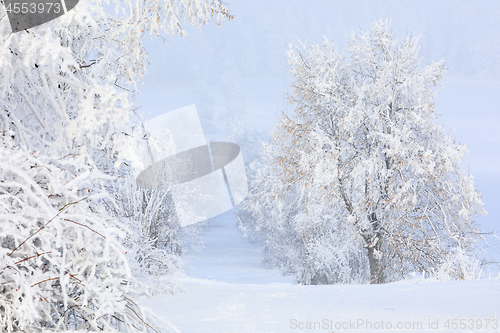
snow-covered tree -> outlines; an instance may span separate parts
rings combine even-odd
[[[271,148],[272,172],[279,181],[274,190],[286,198],[289,192],[300,189],[313,198],[316,208],[304,203],[298,204],[291,216],[283,220],[290,224],[289,232],[295,235],[320,225],[335,236],[314,232],[320,243],[335,237],[352,248],[351,254],[363,251],[368,265],[357,265],[356,269],[369,268],[370,283],[381,283],[406,277],[411,272],[433,273],[446,265],[450,274],[458,278],[465,278],[467,265],[450,264],[459,253],[462,258],[475,258],[475,240],[481,237],[472,216],[484,213],[479,192],[475,189],[472,176],[459,168],[459,164],[466,151],[465,145],[455,143],[451,135],[446,135],[441,125],[437,124],[434,103],[439,83],[445,71],[442,62],[433,62],[422,68],[418,56],[417,38],[408,36],[399,43],[395,38],[388,23],[382,21],[374,24],[369,31],[362,31],[351,38],[346,56],[341,55],[329,41],[301,50],[291,49],[288,54],[289,67],[294,79],[290,100],[295,106],[293,117],[283,116],[278,123]],[[326,224],[322,211],[338,222],[332,227]],[[247,205],[257,215],[255,204],[267,199],[256,198]],[[316,264],[319,268],[327,264],[327,255]],[[269,217],[268,225],[279,223],[275,217]],[[272,243],[275,233],[265,237]],[[286,249],[291,252],[300,250],[291,246]]]
[[[307,187],[299,184],[295,184],[288,188],[267,162],[254,162],[249,166],[247,174],[251,180],[250,185],[251,190],[238,213],[239,225],[245,237],[262,240],[265,261],[268,265],[279,267],[284,273],[296,276],[298,284],[364,283],[367,279],[366,256],[362,249],[352,245],[355,240],[354,231],[348,230],[350,226],[342,224],[342,220],[322,202],[317,188]]]
[[[183,21],[199,27],[214,18],[217,23],[232,17],[218,0],[113,1],[114,15],[105,10],[106,1],[82,1],[72,10],[55,20],[40,26],[12,34],[2,0],[0,9],[0,186],[0,331],[5,332],[35,332],[44,330],[145,331],[151,328],[144,320],[141,311],[130,298],[135,292],[126,256],[126,229],[117,218],[110,214],[110,205],[118,204],[106,189],[126,163],[132,168],[143,168],[148,155],[141,156],[141,152],[146,152],[140,120],[136,119],[135,82],[143,77],[148,57],[140,39],[146,34],[185,34],[180,25]]]

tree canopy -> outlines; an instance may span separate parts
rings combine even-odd
[[[308,269],[315,274],[323,272],[319,283],[353,280],[352,275],[363,276],[363,267],[369,270],[369,282],[380,283],[403,278],[412,272],[432,273],[447,265],[451,275],[462,278],[469,273],[462,258],[474,258],[475,242],[480,236],[472,216],[484,213],[479,192],[474,187],[473,177],[459,167],[459,163],[467,151],[465,145],[455,143],[453,137],[444,133],[443,127],[437,123],[434,101],[445,70],[443,62],[433,62],[422,68],[418,54],[418,39],[410,35],[397,42],[388,23],[380,20],[367,31],[362,31],[352,36],[346,54],[340,54],[334,44],[325,40],[323,44],[299,49],[291,48],[288,54],[290,72],[294,78],[289,100],[295,107],[292,117],[284,114],[278,121],[268,153],[272,162],[267,175],[274,175],[275,183],[269,190],[279,203],[297,197],[296,193],[303,193],[298,205],[288,207],[296,212],[285,216],[273,216],[267,223],[261,220],[255,204],[266,199],[254,197],[247,205],[259,222],[281,234],[283,225],[287,224],[289,235],[300,234],[286,251],[303,253],[304,257],[315,256],[316,269]],[[332,266],[341,261],[349,267],[343,277],[325,271],[343,271]],[[282,214],[283,204],[277,204],[275,209]],[[360,252],[366,258],[359,263]],[[304,216],[310,219],[304,223]]]

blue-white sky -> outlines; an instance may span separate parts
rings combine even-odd
[[[420,53],[423,66],[431,61],[444,59],[448,70],[436,102],[436,109],[447,132],[455,131],[456,140],[467,144],[470,152],[463,163],[471,168],[489,215],[476,219],[487,230],[500,230],[500,148],[500,1],[418,1],[392,1],[372,0],[368,1],[266,0],[234,0],[227,4],[234,16],[234,21],[223,23],[221,28],[211,24],[200,31],[187,27],[188,36],[184,38],[175,37],[163,42],[158,38],[146,41],[150,64],[144,85],[139,87],[142,94],[139,99],[144,111],[152,116],[194,103],[202,117],[204,129],[209,140],[225,137],[225,129],[220,124],[223,119],[236,115],[241,115],[246,130],[260,129],[267,130],[271,128],[276,115],[283,110],[290,111],[290,107],[284,100],[284,90],[288,89],[291,80],[287,74],[285,51],[290,43],[297,45],[298,41],[321,42],[324,36],[337,44],[340,50],[344,50],[347,38],[354,32],[368,28],[376,20],[389,19],[398,37],[403,38],[407,32],[420,36]],[[496,257],[500,259],[500,247]]]

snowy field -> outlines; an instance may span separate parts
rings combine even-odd
[[[284,277],[276,270],[266,269],[261,265],[260,244],[251,244],[244,240],[234,223],[234,214],[230,211],[211,220],[204,236],[205,247],[201,253],[184,257],[187,275],[172,277],[183,285],[184,291],[171,295],[161,295],[141,301],[158,316],[176,326],[179,331],[185,333],[209,332],[218,333],[263,332],[384,332],[393,330],[407,332],[500,332],[499,314],[500,310],[500,279],[438,282],[416,280],[382,285],[324,285],[320,286],[298,285],[289,277]]]

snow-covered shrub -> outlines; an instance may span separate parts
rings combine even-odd
[[[472,256],[461,248],[457,248],[451,250],[441,265],[435,270],[429,272],[429,275],[436,278],[441,281],[450,280],[472,280],[479,279],[482,274],[482,262],[479,258]]]
[[[217,23],[231,17],[218,0],[177,0],[133,2],[113,1],[116,10],[114,15],[105,11],[101,0],[80,1],[75,8],[57,19],[35,28],[12,34],[4,4],[0,2],[0,141],[0,331],[5,332],[25,332],[79,330],[90,331],[143,331],[151,329],[143,318],[142,310],[129,297],[138,291],[128,265],[126,249],[123,245],[128,229],[104,207],[112,201],[106,189],[116,176],[116,171],[109,171],[127,161],[135,168],[143,168],[141,153],[146,151],[139,120],[135,116],[135,81],[143,77],[148,57],[141,40],[146,30],[152,33],[184,34],[179,24],[183,20],[199,27],[215,16]]]
[[[265,260],[267,264],[281,268],[284,273],[294,275],[300,284],[364,283],[368,281],[366,255],[362,246],[351,231],[347,230],[341,219],[320,200],[316,190],[295,183],[288,191],[283,191],[283,185],[273,172],[270,165],[263,162],[254,162],[248,169],[251,190],[247,198],[238,211],[238,223],[246,238],[260,240],[263,245]]]
[[[183,245],[182,240],[183,229],[180,225],[177,218],[174,205],[168,191],[142,189],[137,186],[134,178],[129,176],[117,180],[115,185],[111,192],[114,198],[115,209],[112,210],[115,216],[126,224],[130,232],[125,240],[124,244],[128,249],[128,255],[131,259],[131,264],[138,275],[145,273],[156,276],[182,271],[182,266],[179,257],[182,252]]]
[[[162,293],[174,293],[178,290],[182,290],[181,286],[169,277],[184,270],[180,257],[182,253],[191,250],[197,252],[202,246],[201,231],[198,225],[181,227],[177,217],[173,201],[168,190],[152,190],[142,189],[137,186],[134,178],[130,174],[115,179],[108,190],[112,198],[106,204],[107,210],[125,226],[126,236],[120,240],[126,249],[126,254],[133,276],[145,285],[147,292],[152,295]]]
[[[125,256],[125,249],[116,238],[124,236],[123,228],[107,215],[102,206],[101,199],[107,196],[105,192],[96,190],[98,184],[105,181],[105,176],[85,157],[52,158],[27,152],[11,146],[1,145],[0,150],[0,297],[0,332],[34,332],[44,329],[60,332],[66,330],[118,331],[125,332],[147,329],[140,309],[131,301],[131,296],[136,293]]]
[[[460,259],[466,257],[475,258],[475,243],[481,236],[473,219],[474,214],[484,214],[480,194],[475,188],[472,176],[461,170],[459,164],[467,151],[465,145],[455,143],[453,137],[444,133],[443,127],[435,122],[434,100],[445,70],[442,62],[433,62],[421,69],[416,38],[409,36],[397,43],[388,23],[381,21],[374,24],[370,30],[352,35],[346,56],[339,54],[334,45],[328,42],[299,50],[292,48],[288,53],[289,68],[294,78],[290,100],[295,107],[293,116],[284,115],[278,120],[268,152],[270,161],[265,172],[256,176],[246,208],[257,221],[255,228],[263,233],[266,246],[285,245],[270,255],[281,258],[283,253],[294,260],[279,262],[307,283],[347,282],[354,271],[355,281],[369,275],[371,284],[403,279],[412,272],[435,272],[443,269],[458,278],[472,277]],[[305,272],[306,279],[298,272]]]

